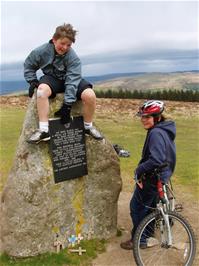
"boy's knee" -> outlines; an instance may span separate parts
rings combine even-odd
[[[91,103],[95,102],[96,98],[96,97],[95,93],[92,89],[88,88],[87,89],[83,91],[81,97],[82,101],[84,101],[86,103]]]
[[[47,98],[51,95],[51,91],[50,87],[46,84],[40,84],[37,90],[37,97],[40,98]]]

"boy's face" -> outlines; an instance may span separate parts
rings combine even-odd
[[[66,38],[57,39],[57,40],[53,38],[53,40],[52,40],[55,47],[56,52],[61,55],[62,55],[68,52],[72,44],[72,41],[69,39],[65,37]]]
[[[148,130],[149,129],[153,127],[154,125],[154,118],[151,116],[142,116],[141,119],[141,121],[143,125],[144,129]]]

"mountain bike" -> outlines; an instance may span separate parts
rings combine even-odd
[[[162,184],[160,177],[160,171],[167,165],[165,164],[154,170],[153,175],[156,179],[156,184],[158,197],[157,206],[150,214],[145,217],[136,230],[133,241],[133,252],[136,263],[139,266],[175,266],[182,265],[189,266],[193,263],[196,251],[196,238],[192,228],[188,221],[180,214],[178,213],[181,209],[181,205],[175,205],[175,197],[172,188],[167,184]]]

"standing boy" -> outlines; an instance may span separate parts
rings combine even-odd
[[[167,120],[162,113],[164,110],[164,102],[157,100],[151,100],[145,102],[139,109],[138,116],[140,116],[143,127],[147,132],[147,133],[142,153],[142,157],[135,171],[135,179],[137,182],[130,204],[130,213],[133,225],[130,239],[124,242],[122,242],[120,246],[124,249],[129,250],[133,248],[133,238],[136,230],[141,221],[151,212],[151,208],[156,208],[157,196],[156,178],[150,174],[157,168],[166,163],[167,167],[163,168],[161,172],[161,179],[162,183],[168,183],[171,176],[175,168],[176,160],[176,152],[175,143],[176,129],[175,122]],[[143,238],[139,248],[147,248],[147,238]],[[144,174],[146,175],[145,181],[141,179]]]

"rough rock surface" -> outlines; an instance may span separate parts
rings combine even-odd
[[[35,256],[42,253],[55,251],[54,243],[57,233],[64,241],[64,245],[67,245],[67,240],[70,235],[80,233],[85,237],[92,233],[92,237],[103,238],[108,238],[115,235],[117,230],[117,203],[122,184],[120,173],[119,160],[111,144],[105,139],[101,141],[94,140],[91,136],[86,137],[88,171],[89,175],[56,184],[54,182],[53,172],[48,144],[44,143],[37,145],[28,144],[26,140],[37,127],[38,116],[37,116],[35,98],[30,101],[27,111],[21,135],[17,147],[15,160],[3,192],[1,202],[2,213],[1,224],[2,230],[1,234],[3,249],[8,255],[19,257]],[[50,117],[52,117],[55,110],[57,110],[61,104],[63,99],[63,95],[59,95],[56,99],[52,100],[51,105]],[[73,114],[80,114],[81,103],[73,106]]]

